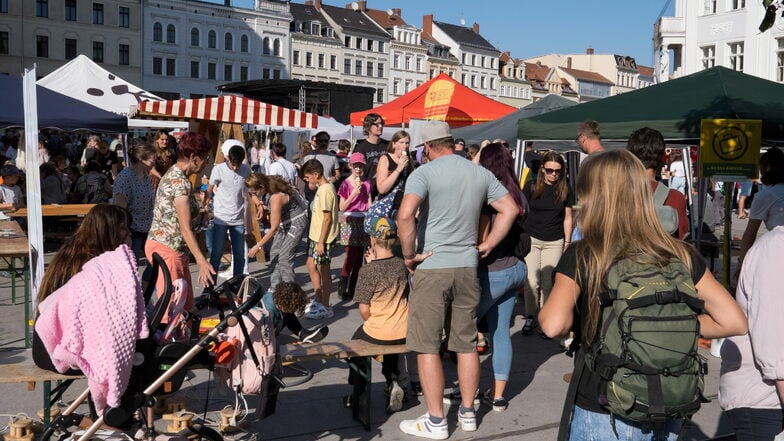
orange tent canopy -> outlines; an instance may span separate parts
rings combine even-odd
[[[364,116],[370,113],[377,113],[383,117],[387,125],[396,126],[408,123],[410,119],[422,119],[441,120],[446,122],[452,127],[469,126],[495,120],[517,110],[516,108],[499,102],[485,96],[459,83],[447,75],[443,73],[408,93],[387,103],[372,109],[351,113],[350,120],[352,126],[362,126]]]

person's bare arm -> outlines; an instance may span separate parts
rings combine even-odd
[[[393,188],[396,181],[400,174],[400,167],[397,167],[395,171],[390,171],[390,163],[387,155],[384,155],[379,158],[376,170],[376,188],[380,194],[386,194]]]
[[[259,241],[258,243],[249,249],[248,254],[250,256],[255,256],[258,251],[261,250],[261,247],[274,237],[280,227],[280,221],[283,208],[288,199],[288,195],[281,193],[278,193],[271,195],[270,200],[269,217],[270,227],[265,234]]]
[[[422,254],[416,254],[416,234],[415,215],[422,202],[421,198],[415,194],[406,194],[403,198],[398,213],[398,235],[400,242],[405,264],[409,271],[413,272],[417,265],[432,254],[432,250]]]
[[[519,209],[511,195],[507,194],[491,203],[491,207],[497,211],[497,213],[493,222],[493,227],[485,239],[476,246],[481,258],[486,257],[492,250],[496,246],[506,237],[515,219],[519,213]]]
[[[564,232],[564,248],[568,247],[571,242],[571,238],[573,229],[573,219],[571,207],[565,207],[565,216],[563,224]]]
[[[193,255],[199,268],[198,281],[204,287],[211,286],[215,280],[213,276],[215,272],[207,259],[202,253],[198,245],[197,240],[191,228],[191,221],[190,206],[188,196],[183,196],[174,197],[174,203],[177,214],[180,231],[188,248]]]
[[[563,337],[571,331],[573,323],[573,310],[580,294],[579,287],[574,280],[563,274],[555,272],[555,282],[549,296],[539,312],[538,318],[542,332],[548,337],[553,338]]]
[[[710,271],[706,270],[696,285],[698,297],[704,301],[706,313],[699,316],[701,335],[706,338],[717,338],[744,335],[748,332],[748,324],[745,315],[728,291],[714,277]]]
[[[360,303],[358,306],[359,311],[361,316],[364,321],[367,321],[370,317],[370,305],[368,304]]]

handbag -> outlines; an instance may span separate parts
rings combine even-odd
[[[389,193],[372,203],[365,215],[364,222],[364,229],[367,234],[372,234],[371,222],[373,218],[384,217],[394,218],[402,200],[405,180],[401,178]]]

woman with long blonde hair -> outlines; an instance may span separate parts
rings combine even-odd
[[[574,330],[584,353],[589,353],[598,342],[602,321],[602,309],[599,302],[600,295],[607,290],[606,279],[610,267],[617,261],[627,259],[635,263],[665,267],[676,259],[688,268],[697,291],[697,297],[704,302],[704,312],[698,316],[700,334],[707,339],[746,334],[747,330],[746,318],[725,288],[717,282],[698,253],[686,243],[670,236],[661,225],[656,214],[651,189],[642,164],[633,154],[625,150],[612,150],[594,154],[583,163],[577,180],[577,192],[580,202],[579,216],[584,238],[567,249],[555,269],[555,283],[549,297],[538,315],[542,331],[549,337],[563,336]],[[586,368],[578,384],[569,439],[577,440],[586,439],[587,431],[594,433],[598,439],[638,439],[675,440],[684,421],[680,419],[671,419],[659,426],[653,427],[610,414],[605,401],[600,401],[601,376]]]

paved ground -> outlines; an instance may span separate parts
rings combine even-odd
[[[324,439],[328,440],[411,439],[397,430],[401,419],[415,418],[425,412],[424,404],[415,399],[405,405],[402,411],[392,415],[384,414],[383,378],[378,363],[374,363],[373,428],[368,433],[351,416],[351,411],[341,406],[341,397],[351,392],[346,380],[348,371],[346,363],[338,361],[306,363],[315,376],[309,382],[280,391],[276,415],[250,425],[250,429],[259,439],[292,440]],[[478,431],[466,434],[456,427],[454,407],[449,415],[451,439],[494,440],[506,439],[555,440],[563,401],[567,386],[563,379],[564,374],[571,371],[572,361],[561,352],[558,342],[544,339],[537,335],[523,336],[520,332],[522,324],[520,305],[518,303],[512,334],[514,358],[507,396],[510,404],[507,412],[494,412],[484,405],[480,410]],[[14,358],[22,344],[23,308],[20,300],[12,305],[8,278],[0,277],[0,365]],[[41,384],[32,392],[23,384],[0,384],[0,427],[7,415],[21,412],[32,414],[41,407]],[[729,431],[715,400],[704,406],[694,418],[686,440],[704,440]],[[338,302],[334,304],[335,317],[322,321],[330,327],[329,341],[348,340],[362,321],[353,302]],[[205,405],[207,371],[194,371],[192,379],[180,392],[190,411],[201,412]],[[715,399],[718,388],[719,359],[711,357],[706,350],[702,353],[710,359],[710,372],[706,379],[706,396]],[[213,397],[207,404],[210,418],[216,419],[215,412],[234,401]],[[492,375],[490,357],[483,357],[481,387],[488,388]],[[252,274],[263,279],[268,273],[266,266],[254,262],[249,266]],[[308,290],[309,283],[304,266],[297,268],[297,279]],[[733,235],[739,237],[745,227],[745,221],[737,222],[732,227]],[[333,260],[333,276],[337,278],[343,255]],[[446,360],[447,380],[456,378],[454,367]],[[717,259],[715,268],[720,269],[722,263]],[[317,323],[305,320],[307,327]],[[289,337],[282,337],[281,341],[286,342]],[[248,434],[236,438],[249,438]]]

